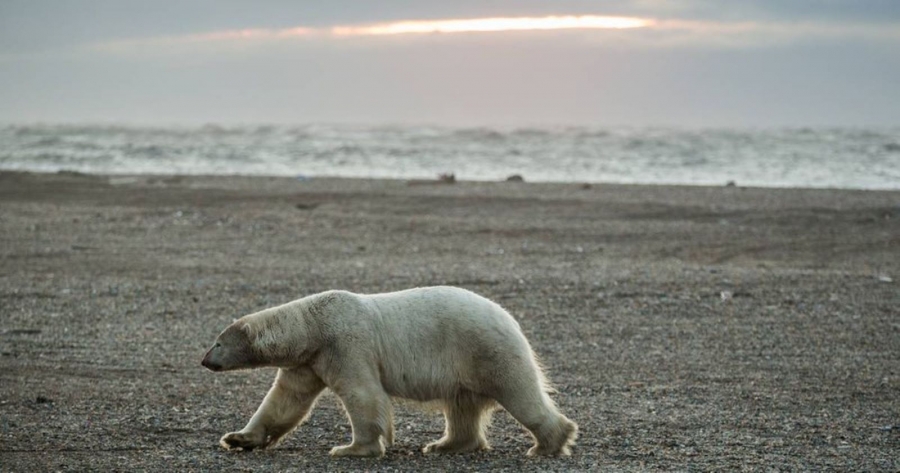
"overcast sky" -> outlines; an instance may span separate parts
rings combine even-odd
[[[900,0],[776,0],[720,1],[700,0],[546,1],[454,0],[363,1],[105,0],[0,0],[0,122],[90,122],[139,124],[268,123],[310,123],[494,125],[683,126],[727,127],[826,126],[900,126]],[[390,26],[400,21],[427,20],[426,29],[449,19],[510,18],[613,16],[637,20],[636,27],[380,35],[370,28]]]

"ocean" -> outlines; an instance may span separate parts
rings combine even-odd
[[[443,173],[452,173],[460,180],[503,180],[516,173],[528,181],[706,185],[724,185],[730,181],[742,186],[878,189],[900,189],[900,128],[875,129],[815,128],[775,129],[766,130],[554,127],[542,128],[460,128],[429,126],[356,126],[334,125],[275,126],[132,127],[81,125],[9,125],[0,127],[0,169],[47,172],[68,171],[115,174],[229,174],[291,176],[310,179],[319,176],[416,179],[432,179]]]

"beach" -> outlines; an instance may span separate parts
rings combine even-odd
[[[0,471],[100,470],[409,471],[574,471],[771,470],[897,471],[900,459],[900,191],[503,182],[456,182],[274,177],[51,174],[0,171]],[[273,450],[229,453],[217,445],[221,435],[244,427],[273,381],[274,369],[212,374],[199,363],[218,333],[236,317],[332,288],[370,294],[429,285],[458,285],[493,299],[516,317],[559,392],[553,396],[562,412],[580,425],[580,436],[570,458],[525,458],[531,439],[504,411],[496,412],[488,437],[494,450],[455,456],[424,455],[420,448],[442,436],[442,415],[404,402],[396,404],[396,441],[383,459],[330,459],[329,448],[350,442],[350,426],[333,394],[325,394],[307,422]]]

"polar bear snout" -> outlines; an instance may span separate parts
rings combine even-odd
[[[216,362],[212,360],[212,355],[214,351],[218,347],[214,346],[208,350],[200,364],[211,371],[221,371],[223,368],[221,364]]]

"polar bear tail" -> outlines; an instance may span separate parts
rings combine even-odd
[[[557,389],[547,377],[543,364],[539,358],[536,354],[532,353],[533,359],[537,369],[538,381],[540,385],[543,392],[547,394],[554,394],[559,393]]]

